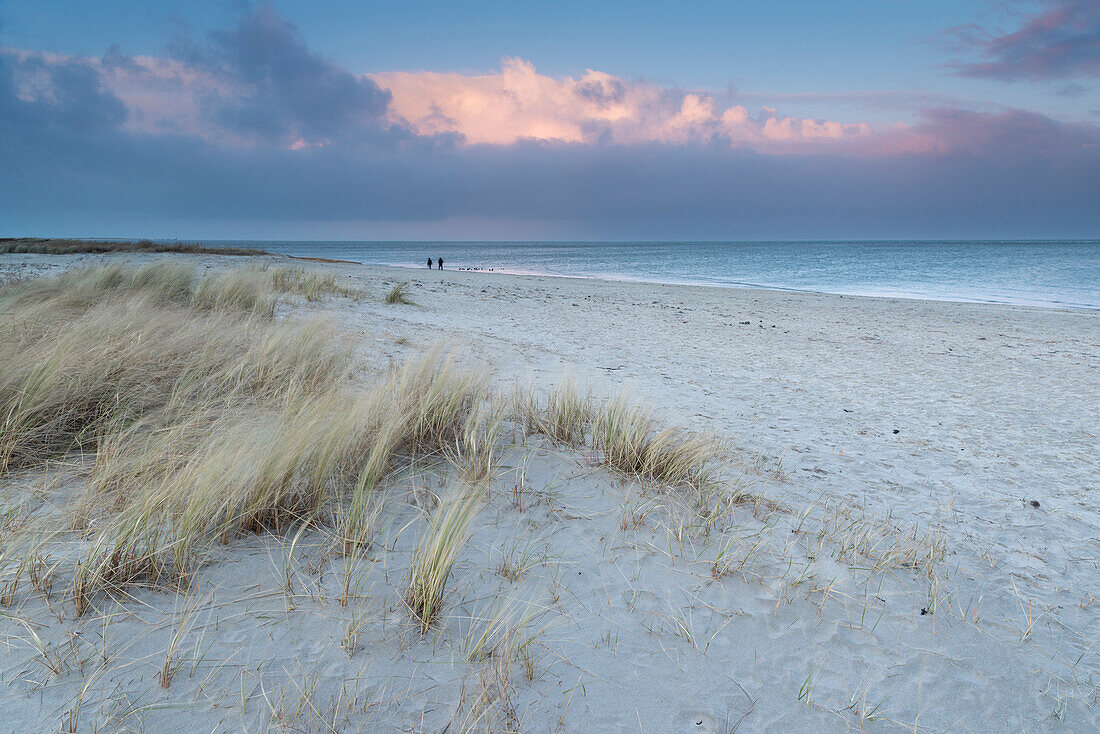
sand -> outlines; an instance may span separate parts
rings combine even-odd
[[[421,520],[424,493],[453,483],[444,466],[428,463],[393,479],[381,549],[355,565],[357,597],[345,607],[337,602],[344,563],[312,529],[298,540],[255,535],[219,548],[188,595],[138,589],[131,599],[100,600],[92,613],[74,620],[70,604],[23,589],[0,619],[1,731],[57,731],[79,702],[79,730],[188,731],[460,731],[492,702],[473,730],[514,731],[1093,731],[1100,678],[1100,528],[1097,406],[1100,402],[1100,316],[1098,312],[361,266],[327,265],[366,296],[284,306],[279,315],[326,313],[378,371],[443,341],[468,365],[488,365],[501,390],[516,382],[544,389],[568,373],[603,397],[624,390],[671,423],[714,433],[731,443],[730,479],[764,500],[740,508],[736,523],[704,537],[683,527],[685,512],[674,500],[594,467],[589,456],[511,432],[498,479],[448,588],[443,623],[422,639],[401,603],[401,587]],[[531,669],[468,660],[469,638],[502,597],[518,599],[514,620],[530,611]],[[8,504],[35,498],[46,515],[80,484],[78,468],[9,476],[0,482]],[[99,259],[21,255],[0,257],[0,275]],[[156,676],[179,630],[178,667],[167,691]],[[380,294],[405,279],[417,306],[384,305]],[[501,563],[526,555],[530,567],[516,579]],[[67,663],[50,672],[35,639]],[[241,264],[205,256],[185,259],[204,268]],[[728,573],[714,577],[719,553]]]

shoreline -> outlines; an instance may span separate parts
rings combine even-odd
[[[1046,298],[991,295],[968,295],[964,293],[931,293],[907,290],[903,288],[865,289],[801,287],[772,283],[732,280],[694,279],[690,277],[666,280],[656,276],[638,276],[622,273],[556,273],[521,268],[493,267],[452,267],[450,272],[460,272],[597,281],[617,283],[629,282],[725,289],[738,289],[831,295],[848,297],[893,299],[968,304],[983,304],[1074,311],[1100,311],[1100,304]],[[426,270],[419,263],[399,262],[371,262],[324,255],[295,254],[240,245],[287,245],[293,242],[217,241],[211,244],[187,240],[138,240],[15,238],[0,238],[0,254],[91,255],[111,255],[172,253],[189,255],[271,257],[327,264],[341,264],[400,268],[415,272]],[[1020,243],[1078,244],[1089,240],[1020,241]],[[999,240],[973,240],[974,244],[1005,244]],[[858,242],[837,241],[833,244],[868,244],[879,241]],[[409,244],[434,245],[438,244],[461,245],[465,243],[446,243],[427,242]],[[4,245],[26,248],[9,252],[4,250]],[[829,244],[833,243],[806,241],[792,244]],[[881,241],[885,246],[906,241]],[[544,245],[549,243],[521,243],[533,245]],[[700,243],[663,243],[691,245]],[[714,244],[747,244],[731,242]],[[550,243],[572,245],[581,243]]]
[[[823,296],[905,302],[931,303],[1035,309],[1046,311],[1083,312],[1100,312],[1100,305],[1057,305],[1046,302],[1021,302],[973,299],[961,297],[940,297],[899,293],[873,293],[828,291],[744,283],[732,284],[654,280],[624,276],[574,275],[515,270],[504,268],[486,269],[454,268],[442,272],[518,278],[543,278],[557,280],[625,284],[635,283],[644,285],[701,288],[720,291],[763,292],[783,293],[795,295]],[[340,260],[335,262],[350,263],[369,268],[385,268],[423,275],[428,269],[407,264],[385,263],[374,263]],[[305,258],[277,253],[271,253],[273,257]]]
[[[747,297],[753,294],[781,294],[797,296],[863,300],[901,305],[908,304],[940,304],[954,306],[1075,314],[1100,314],[1100,307],[1056,305],[1038,303],[974,300],[893,294],[845,293],[762,285],[702,283],[650,280],[641,278],[541,273],[502,269],[449,268],[442,272],[449,276],[502,276],[518,281],[543,279],[553,283],[585,283],[683,289],[701,289],[705,292],[716,293],[728,292]],[[0,277],[4,276],[4,269],[33,268],[42,272],[67,268],[79,263],[121,261],[144,262],[163,257],[182,258],[188,261],[200,261],[204,267],[223,267],[223,258],[282,262],[299,262],[327,268],[336,267],[346,275],[349,269],[341,267],[347,265],[366,270],[398,271],[407,279],[424,279],[436,276],[442,271],[409,264],[373,263],[322,257],[307,257],[275,252],[254,253],[242,256],[221,254],[213,248],[204,251],[190,252],[145,252],[139,251],[55,253],[0,252]]]

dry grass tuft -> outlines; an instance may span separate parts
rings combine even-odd
[[[336,283],[336,274],[301,268],[276,268],[269,271],[272,285],[277,292],[303,296],[308,301],[317,301],[329,294],[357,298],[357,292],[352,288]]]
[[[217,274],[209,275],[202,279],[192,298],[192,306],[198,309],[248,312],[268,317],[274,313],[275,300],[271,287],[262,272],[244,269],[234,269]]]
[[[582,393],[572,379],[567,378],[549,391],[544,403],[534,391],[517,389],[513,397],[513,416],[528,433],[539,433],[563,444],[577,446],[584,444],[588,428],[593,419],[592,399],[588,393]]]
[[[211,275],[192,287],[189,269],[171,265],[137,269],[117,266],[83,269],[58,278],[15,285],[0,292],[3,321],[0,332],[0,470],[35,464],[76,449],[96,452],[86,494],[73,510],[72,525],[92,530],[92,543],[79,561],[71,592],[80,612],[87,608],[98,589],[136,583],[178,583],[200,562],[209,543],[243,532],[281,528],[317,517],[326,502],[350,494],[349,510],[340,523],[348,545],[367,543],[373,514],[372,491],[400,459],[457,450],[472,481],[491,475],[499,421],[481,418],[487,390],[484,376],[459,371],[441,352],[432,352],[366,389],[354,385],[351,353],[324,322],[274,324],[269,318],[276,286],[270,274],[252,268]]]
[[[233,247],[209,247],[204,245],[173,242],[155,242],[145,239],[137,241],[100,241],[58,238],[0,238],[0,253],[73,254],[96,253],[174,253],[249,256],[271,254],[261,249]]]
[[[478,486],[489,483],[497,472],[497,451],[502,425],[502,418],[499,413],[491,409],[484,411],[470,411],[460,437],[456,438],[453,450],[448,450],[447,454],[452,464],[458,468],[459,475],[463,481],[472,486]]]
[[[407,291],[408,287],[408,282],[400,282],[395,285],[388,291],[384,297],[384,302],[387,304],[417,305],[409,296]]]
[[[82,311],[108,300],[142,296],[159,305],[170,304],[185,304],[190,300],[192,292],[192,272],[190,267],[176,263],[157,263],[138,268],[119,263],[102,266],[88,266],[75,268],[55,277],[31,279],[8,285],[0,292],[0,309],[28,319],[36,316],[43,321]],[[35,314],[32,307],[37,307],[41,310]]]
[[[495,658],[506,663],[514,661],[523,662],[530,658],[530,649],[536,638],[541,635],[543,629],[532,629],[532,625],[544,614],[543,607],[530,600],[512,596],[492,598],[485,606],[483,610],[472,619],[463,644],[463,650],[472,663]]]
[[[698,492],[708,491],[715,483],[717,475],[717,464],[727,453],[715,438],[704,435],[693,435],[672,427],[657,429],[655,420],[645,411],[628,403],[625,398],[620,397],[608,402],[598,413],[593,423],[591,444],[600,463],[621,474],[666,485],[686,485]]]
[[[115,265],[77,270],[56,278],[31,281],[0,292],[0,471],[36,464],[72,450],[96,450],[125,435],[151,450],[156,449],[136,430],[170,428],[176,439],[182,431],[202,432],[209,418],[242,401],[300,394],[342,381],[348,367],[347,354],[333,347],[333,331],[315,324],[289,327],[271,325],[266,319],[274,305],[271,290],[249,270],[207,277],[192,292],[189,268],[166,263],[138,269]],[[146,458],[134,460],[137,465],[160,466]]]
[[[418,541],[406,586],[405,602],[419,622],[421,633],[426,633],[437,617],[441,608],[444,590],[458,554],[469,537],[469,527],[480,506],[480,495],[475,492],[454,495],[442,501],[432,516],[429,526]]]

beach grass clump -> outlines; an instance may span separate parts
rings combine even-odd
[[[656,428],[656,422],[649,413],[620,397],[607,402],[597,413],[593,422],[591,444],[599,463],[621,474],[665,485],[685,485],[700,493],[710,488],[716,479],[716,465],[724,457],[724,450],[712,436],[691,434],[674,427]]]
[[[370,444],[362,458],[357,479],[351,494],[350,508],[345,519],[345,549],[361,543],[369,524],[373,491],[392,469],[397,458],[403,456],[409,460],[443,454],[458,458],[475,453],[482,458],[480,466],[492,465],[492,446],[499,433],[499,425],[485,429],[474,417],[488,396],[488,378],[484,372],[458,369],[452,358],[436,348],[392,372],[363,397],[364,410],[373,418]],[[469,443],[471,429],[492,433],[476,444]]]
[[[491,599],[480,613],[474,615],[463,643],[463,650],[471,662],[484,661],[493,658],[506,662],[514,660],[524,661],[535,638],[539,636],[541,630],[533,630],[532,626],[542,614],[542,606],[530,599],[509,595]]]
[[[273,399],[322,389],[346,379],[351,352],[338,346],[332,328],[318,323],[276,325],[267,320],[273,307],[272,288],[250,271],[232,271],[203,279],[192,291],[190,267],[166,263],[137,268],[117,265],[75,269],[55,278],[38,279],[0,290],[0,466],[1,471],[32,465],[74,450],[93,450],[132,424],[188,427],[191,417],[214,414],[235,400]],[[143,443],[129,431],[128,440]]]
[[[141,297],[96,305],[79,317],[41,327],[41,331],[29,339],[11,329],[0,332],[0,471],[31,465],[73,450],[94,449],[109,426],[123,425],[166,403],[176,380],[190,373],[199,374],[237,351],[232,334],[217,327],[228,325],[224,319],[179,319],[180,314],[160,310]],[[35,309],[11,315],[16,322],[49,321],[49,310]]]
[[[195,446],[186,447],[160,477],[150,470],[143,484],[128,487],[120,509],[96,524],[98,539],[80,563],[94,571],[86,586],[92,590],[140,583],[156,584],[182,581],[202,562],[204,550],[215,540],[229,540],[234,534],[269,528],[276,532],[314,516],[327,478],[315,481],[325,470],[310,461],[322,440],[306,435],[306,431],[322,427],[308,421],[296,425],[285,416],[245,410],[219,419],[207,427]],[[163,457],[171,450],[162,447],[156,455]]]
[[[384,297],[385,304],[391,304],[418,305],[409,297],[408,290],[408,282],[404,281],[396,284],[388,291]]]
[[[439,453],[459,439],[466,428],[468,416],[488,398],[488,378],[483,372],[458,369],[453,358],[436,348],[420,359],[410,361],[377,389],[388,400],[401,430],[396,431],[402,449],[412,454],[419,455]]]
[[[208,291],[209,300],[187,299],[187,305],[160,304],[143,297],[103,301],[74,316],[66,312],[35,313],[53,323],[38,336],[3,354],[7,367],[0,381],[5,420],[1,448],[5,468],[32,464],[77,448],[96,454],[84,494],[72,508],[72,526],[89,530],[93,541],[80,560],[73,584],[73,597],[82,612],[98,590],[134,584],[180,584],[203,559],[209,544],[242,533],[281,529],[317,518],[326,500],[352,495],[344,527],[360,546],[378,509],[371,493],[399,458],[441,453],[456,445],[491,468],[494,425],[475,418],[488,393],[485,375],[461,371],[439,350],[396,370],[371,389],[355,385],[352,353],[323,321],[275,323],[250,311],[255,299],[236,300]],[[229,275],[208,282],[236,293],[238,283]],[[118,277],[100,279],[103,289],[117,288]]]
[[[544,402],[534,390],[516,389],[513,398],[513,418],[523,426],[526,432],[542,434],[560,443],[571,446],[580,446],[584,444],[588,429],[594,417],[591,394],[581,391],[572,379],[566,378],[557,386],[550,389]]]
[[[418,623],[422,634],[426,633],[437,618],[442,607],[444,591],[458,555],[469,537],[469,527],[480,506],[480,498],[476,491],[453,495],[441,501],[432,516],[427,528],[418,541],[406,585],[405,601]]]
[[[233,269],[219,273],[208,275],[201,280],[194,292],[191,304],[195,309],[218,311],[238,311],[270,317],[274,312],[275,300],[272,288],[261,272],[248,269]]]
[[[114,265],[80,270],[0,290],[0,471],[41,463],[74,450],[96,454],[85,494],[73,508],[73,526],[93,528],[96,540],[81,562],[73,592],[82,606],[96,587],[181,576],[204,541],[236,531],[283,524],[290,518],[313,513],[326,489],[355,476],[367,439],[358,401],[347,396],[352,353],[336,339],[332,328],[320,322],[276,324],[269,320],[271,286],[247,271],[210,276],[190,291],[190,270],[172,264],[139,268]]]
[[[186,578],[203,562],[206,549],[215,541],[226,541],[238,534],[268,530],[275,532],[316,520],[327,498],[346,489],[356,480],[359,458],[369,450],[371,421],[347,386],[286,397],[288,404],[281,411],[269,403],[238,406],[221,412],[211,422],[198,415],[188,424],[160,432],[134,430],[144,441],[123,437],[105,448],[101,459],[104,470],[93,474],[91,492],[100,491],[88,504],[97,509],[109,507],[98,527],[102,543],[96,543],[81,563],[94,571],[87,586],[94,589],[139,582],[150,583],[175,582]],[[148,458],[158,462],[154,468],[141,462]]]
[[[184,264],[167,262],[147,265],[139,268],[121,263],[73,268],[55,277],[34,278],[7,285],[0,292],[0,310],[5,312],[22,311],[11,315],[32,319],[51,320],[62,316],[64,311],[81,311],[107,299],[118,300],[140,295],[158,305],[186,303],[191,297],[192,269]],[[37,314],[26,312],[33,305],[44,310]]]
[[[303,296],[309,302],[317,301],[328,295],[337,295],[354,298],[357,294],[355,290],[347,286],[337,283],[336,274],[303,268],[274,268],[269,271],[272,285],[277,292]]]
[[[186,575],[201,556],[198,552],[212,540],[269,528],[275,530],[314,517],[328,494],[346,487],[357,477],[359,458],[369,450],[373,425],[362,396],[348,386],[350,353],[332,338],[331,330],[310,323],[270,326],[234,361],[203,380],[188,376],[164,408],[114,433],[100,446],[86,495],[77,514],[79,525],[95,514],[109,516],[101,532],[112,541],[99,559],[90,562],[106,586],[118,579],[128,582],[140,575],[115,569],[134,566],[152,578]]]
[[[472,486],[479,486],[490,482],[497,472],[498,460],[498,445],[504,416],[490,407],[487,411],[471,411],[468,415],[460,437],[456,439],[453,450],[448,451],[450,462],[456,467],[462,481]]]
[[[0,238],[0,254],[19,253],[49,254],[54,255],[132,253],[173,253],[248,256],[271,254],[261,249],[237,247],[212,247],[199,244],[172,242],[156,242],[146,239],[135,241],[102,241],[61,238]]]
[[[459,372],[439,353],[431,353],[396,372],[372,389],[356,387],[347,377],[345,354],[316,344],[283,367],[261,375],[265,360],[252,361],[255,351],[244,352],[241,365],[224,371],[235,376],[228,392],[211,389],[212,401],[183,400],[184,408],[132,426],[102,446],[81,516],[106,515],[101,534],[105,539],[83,563],[94,571],[87,586],[92,589],[136,582],[156,583],[181,580],[202,562],[208,544],[241,533],[281,530],[317,518],[326,502],[334,499],[347,508],[338,520],[346,552],[366,544],[375,513],[374,490],[400,457],[441,451],[463,434],[485,393],[484,378]],[[262,342],[278,341],[289,326],[270,329],[274,336]],[[318,331],[298,326],[307,336]]]

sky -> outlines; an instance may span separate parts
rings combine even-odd
[[[259,3],[131,0],[0,2],[0,235],[252,239],[644,240],[1060,238],[1100,238],[1100,0],[979,1],[895,0],[732,2],[373,2],[289,0]]]

